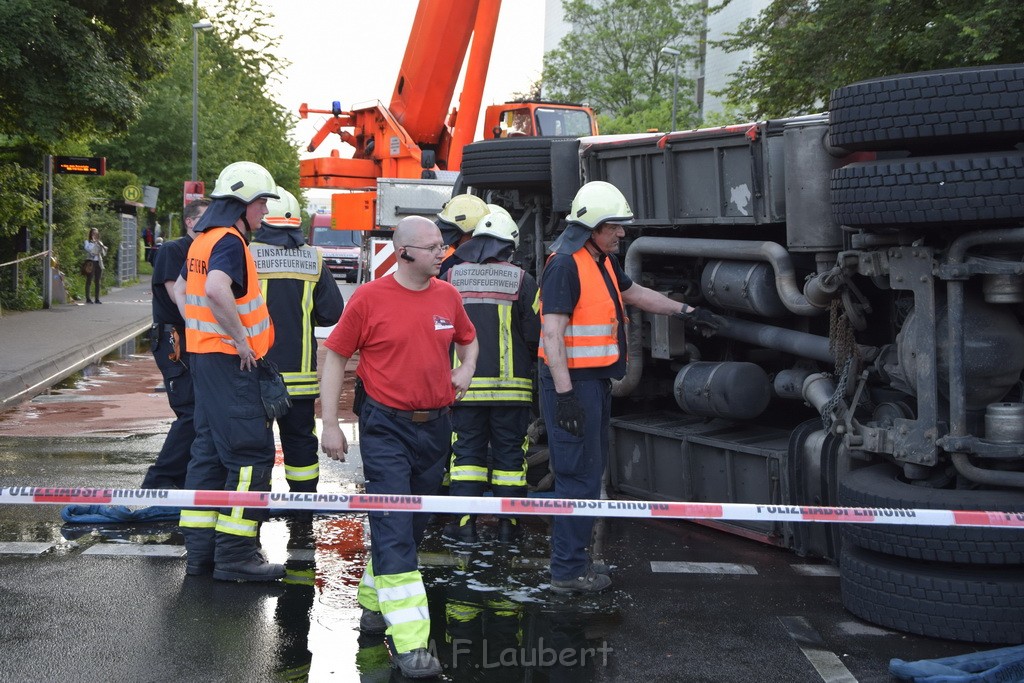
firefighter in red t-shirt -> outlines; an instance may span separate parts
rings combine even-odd
[[[439,229],[429,219],[409,216],[398,224],[392,241],[399,258],[397,273],[362,285],[352,296],[339,322],[325,344],[328,350],[321,383],[323,428],[321,448],[332,459],[342,460],[349,447],[338,423],[338,405],[345,366],[355,352],[359,352],[357,375],[366,392],[359,410],[360,449],[368,494],[435,495],[440,484],[451,441],[450,405],[465,395],[474,374],[478,353],[476,333],[456,288],[436,278],[445,250]],[[366,633],[386,633],[393,664],[407,677],[440,676],[441,664],[427,649],[430,625],[426,594],[417,564],[417,546],[423,535],[429,517],[428,513],[370,512],[371,554],[357,596],[363,611],[359,628]],[[453,370],[449,352],[453,344],[460,363]]]

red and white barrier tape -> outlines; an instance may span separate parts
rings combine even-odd
[[[795,522],[809,522],[1024,528],[1024,512],[966,511],[920,509],[823,507],[729,503],[706,503],[538,498],[514,498],[327,493],[255,492],[66,487],[0,486],[0,504],[101,504],[191,508],[258,507],[274,510],[305,510],[338,512],[403,511],[462,514],[547,515],[570,515],[595,517]]]

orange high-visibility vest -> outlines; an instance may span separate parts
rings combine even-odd
[[[266,355],[274,341],[274,330],[267,306],[262,296],[259,278],[255,263],[242,236],[232,227],[216,227],[198,234],[188,252],[185,308],[187,349],[193,353],[221,353],[237,355],[237,351],[233,345],[226,343],[231,338],[217,321],[210,307],[206,292],[209,260],[215,245],[221,239],[232,235],[241,241],[246,255],[247,290],[241,297],[235,299],[236,310],[247,335],[249,345],[259,359]]]
[[[573,253],[580,281],[580,297],[570,316],[564,338],[568,369],[604,367],[614,364],[619,359],[618,328],[620,322],[617,315],[615,302],[610,296],[599,266],[585,246]],[[614,288],[620,309],[624,310],[617,280],[610,258],[605,258],[603,265]],[[542,335],[539,356],[547,362],[544,350]],[[541,305],[541,324],[543,330],[543,299]]]

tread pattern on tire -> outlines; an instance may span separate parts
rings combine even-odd
[[[913,562],[875,554],[862,549],[845,546],[841,552],[840,571],[842,602],[847,610],[866,621],[897,630],[938,638],[980,643],[1017,644],[1024,641],[1024,574],[1015,570],[969,569]]]
[[[953,527],[868,524],[843,524],[841,534],[848,543],[879,553],[916,560],[979,565],[1024,565],[1024,536],[1019,530],[982,527]],[[838,486],[838,505],[853,507],[940,509],[980,509],[1011,512],[1024,510],[1024,494],[1008,491],[964,491],[918,488],[897,479],[897,468],[886,463],[852,471],[843,477]]]
[[[989,154],[967,154],[871,162],[858,162],[833,170],[831,182],[831,199],[834,219],[841,225],[864,226],[934,225],[964,223],[1006,223],[1024,220],[1024,202],[1019,201],[1024,191],[1024,152],[1006,152]]]
[[[479,141],[464,147],[462,164],[460,170],[467,185],[483,189],[514,187],[520,185],[550,184],[551,180],[551,141],[565,138],[539,137],[527,137]]]
[[[851,150],[913,149],[927,147],[938,141],[968,140],[985,144],[1000,143],[1011,145],[1024,140],[1024,64],[946,70],[898,75],[863,81],[833,90],[829,107],[830,118],[829,137],[831,144]]]

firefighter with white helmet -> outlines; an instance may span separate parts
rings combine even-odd
[[[300,204],[293,194],[278,186],[278,198],[267,201],[268,215],[263,218],[260,230],[254,235],[249,247],[255,260],[263,294],[276,330],[276,342],[266,355],[280,370],[293,404],[277,421],[284,461],[285,478],[292,492],[316,492],[319,478],[319,446],[316,434],[314,405],[319,393],[317,374],[317,341],[313,331],[316,326],[328,327],[337,323],[343,310],[344,300],[331,272],[323,266],[321,250],[306,244],[301,228]]]
[[[470,239],[479,220],[490,212],[487,204],[480,198],[471,194],[465,193],[454,196],[445,203],[435,222],[441,232],[442,240],[447,248],[443,258],[438,277],[442,277],[457,261],[453,256],[456,249]]]
[[[460,261],[443,276],[462,293],[464,306],[477,331],[480,347],[475,373],[467,393],[453,408],[452,418],[454,433],[452,464],[450,468],[450,491],[452,495],[481,496],[489,484],[495,497],[526,497],[526,433],[530,421],[533,396],[533,373],[540,330],[538,311],[538,287],[533,277],[510,260],[519,243],[519,228],[506,211],[492,211],[478,221],[472,238],[456,250],[455,257]],[[463,515],[445,527],[444,535],[456,541],[473,542],[477,540],[475,520],[472,515]],[[501,517],[496,535],[500,542],[513,542],[519,534],[518,520],[513,517]]]
[[[540,283],[541,317],[540,381],[542,413],[547,427],[551,466],[555,474],[554,493],[557,498],[598,499],[601,495],[601,481],[607,462],[612,380],[625,375],[625,305],[633,305],[649,313],[665,315],[691,314],[695,309],[632,281],[623,271],[615,256],[633,213],[626,198],[615,186],[601,180],[583,184],[572,202],[567,227],[554,243]],[[594,518],[556,515],[552,521],[550,586],[553,591],[591,593],[605,590],[612,583],[608,575],[594,570],[588,551]]]
[[[270,386],[261,387],[261,378],[268,374],[265,357],[274,343],[275,331],[260,285],[255,263],[247,245],[247,238],[267,213],[267,199],[278,199],[277,185],[269,172],[257,163],[245,161],[228,165],[218,177],[210,205],[193,229],[197,234],[175,286],[175,298],[185,320],[186,344],[192,356],[196,433],[185,483],[187,489],[238,491],[269,491],[274,458],[274,444],[268,413],[283,410],[288,397],[270,393]],[[234,508],[182,510],[180,522],[187,550],[186,575],[212,574],[216,580],[271,581],[284,577],[284,565],[268,563],[260,552],[259,527],[266,518],[265,509]]]

